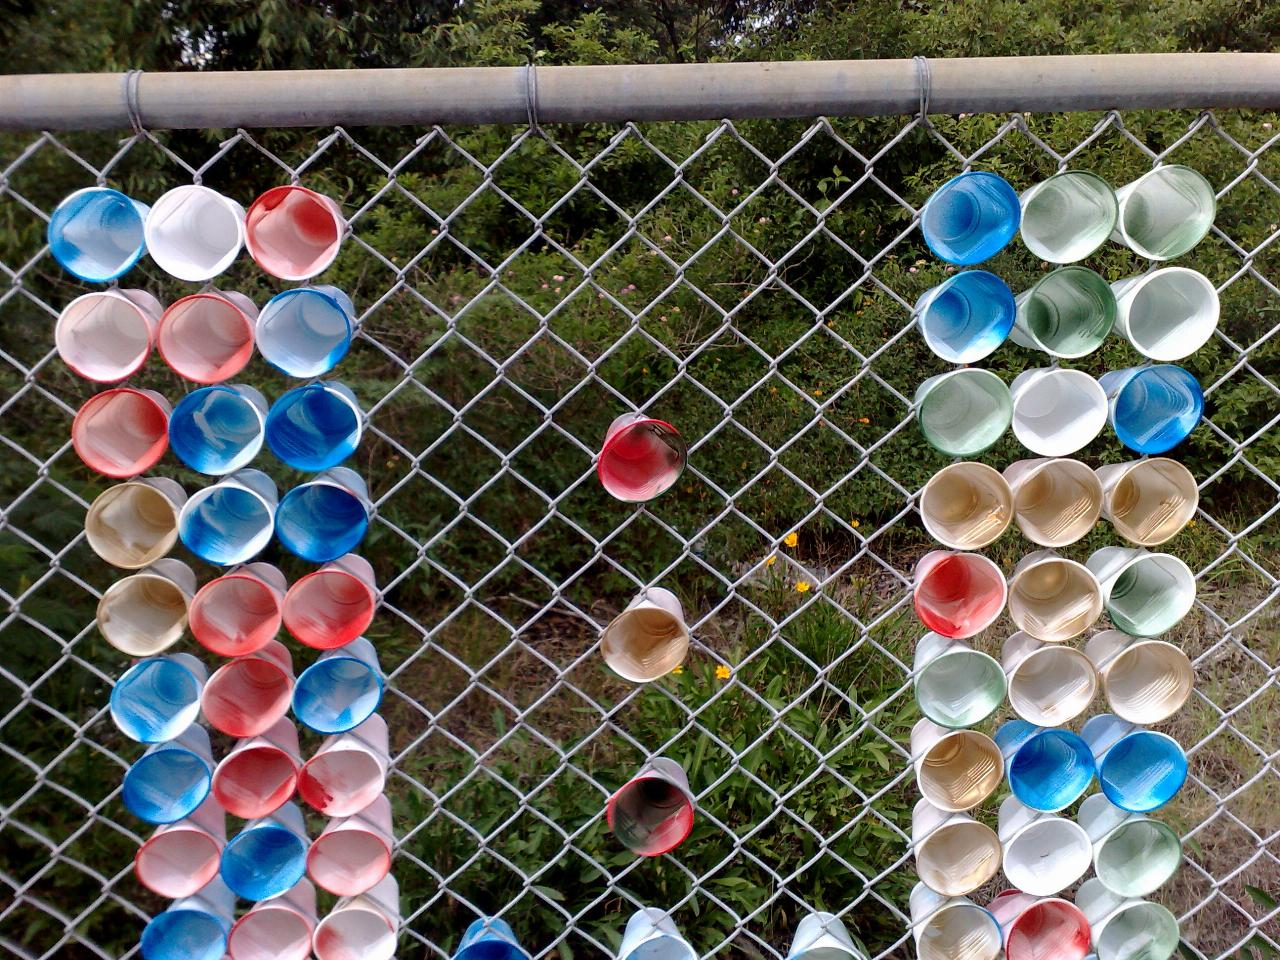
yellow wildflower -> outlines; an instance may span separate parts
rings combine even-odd
[[[803,580],[796,582],[795,588],[798,593],[807,593],[811,588],[811,585],[808,581]]]
[[[856,518],[854,518],[849,521],[851,527],[855,529],[860,526],[860,521]]]
[[[766,558],[764,562],[766,567],[770,567],[775,564],[776,560],[776,555],[771,555]]]
[[[858,422],[861,424],[869,424],[870,422],[869,418],[863,417],[864,418],[859,418]]]
[[[683,665],[677,665],[672,669],[671,673],[678,675],[682,674],[684,671]]]
[[[787,534],[783,539],[784,545],[789,548],[796,548],[798,541],[798,533],[793,531]]]
[[[731,669],[727,666],[722,664],[715,667],[715,675],[718,680],[725,681],[729,679],[731,675]]]

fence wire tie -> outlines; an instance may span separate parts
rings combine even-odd
[[[123,79],[123,98],[129,121],[135,135],[142,136],[145,132],[143,124],[139,97],[140,89],[140,81],[144,71],[140,69],[133,69],[125,73]]]
[[[931,83],[931,71],[928,58],[921,55],[913,56],[919,95],[919,116],[924,123],[929,124],[928,118],[930,111]]]
[[[531,129],[537,129],[539,124],[538,109],[537,76],[537,67],[531,60],[525,67],[525,82],[526,108],[528,123]]]

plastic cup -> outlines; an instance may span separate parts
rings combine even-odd
[[[843,922],[836,915],[826,912],[814,912],[806,915],[797,926],[786,960],[857,960],[864,955],[855,945]],[[688,955],[696,957],[696,953],[667,955],[670,960],[681,960]]]
[[[240,372],[252,358],[255,325],[258,309],[248,297],[238,292],[210,290],[185,297],[171,304],[160,318],[156,344],[160,355],[172,370],[183,378],[202,384],[220,383]]]
[[[1034,256],[1054,264],[1074,263],[1097,251],[1110,236],[1118,220],[1118,205],[1115,192],[1109,183],[1095,174],[1080,170],[1065,170],[1055,174],[1025,190],[1020,197],[1022,213],[1021,232],[1023,243]]]
[[[1204,409],[1204,396],[1198,380],[1188,371],[1176,365],[1163,364],[1146,367],[1135,367],[1104,374],[1099,381],[1108,398],[1110,422],[1122,444],[1137,453],[1146,455],[1165,453],[1186,439],[1200,422]]]
[[[355,471],[344,467],[335,467],[289,490],[281,501],[275,517],[276,535],[281,545],[300,558],[315,563],[327,563],[348,554],[361,543],[368,529],[372,511],[366,483]]]
[[[263,900],[285,894],[304,877],[307,846],[306,828],[301,810],[296,804],[286,803],[268,816],[250,821],[227,844],[222,854],[221,874],[228,887],[239,896],[252,900]]]
[[[345,385],[332,380],[296,387],[280,396],[271,407],[266,420],[266,442],[274,454],[285,464],[306,472],[318,472],[334,467],[353,454],[361,440],[363,415],[353,392]]]
[[[93,187],[75,191],[62,200],[51,214],[46,233],[51,254],[67,272],[81,280],[98,283],[114,280],[132,268],[144,251],[144,222],[150,207],[115,190],[103,187]]]
[[[1006,890],[992,900],[988,908],[999,924],[1004,941],[1006,960],[1083,960],[1090,952],[1090,928],[1084,914],[1072,903],[1057,897],[1041,898],[1014,890]]]
[[[1092,861],[1092,845],[1085,830],[1073,821],[1058,815],[1035,810],[1025,805],[1014,796],[1009,796],[1001,803],[998,818],[1005,876],[1017,889],[1036,896],[1048,896],[1058,893],[1079,881],[1090,868]]]
[[[1108,408],[1106,393],[1097,380],[1080,370],[1053,368],[1037,368],[1025,371],[1016,377],[1010,387],[1013,403],[1013,430],[1021,445],[1039,456],[1062,457],[1073,454],[1089,444],[1099,435],[1107,422]]]
[[[71,429],[72,446],[85,465],[96,472],[109,477],[123,479],[143,473],[160,460],[168,446],[168,420],[171,408],[166,399],[155,391],[121,387],[98,393],[84,403],[75,416]]]
[[[337,201],[296,184],[269,189],[257,197],[249,207],[246,218],[245,246],[250,255],[264,272],[284,280],[300,281],[313,277],[324,271],[337,256],[346,228],[346,222]]]
[[[1087,657],[1077,649],[1059,645],[1048,645],[1020,631],[1009,637],[1003,646],[1003,663],[1008,679],[1010,704],[1019,717],[1038,726],[1055,726],[1068,723],[1086,711],[1097,690],[1098,680],[1094,666]]]
[[[238,657],[258,651],[277,636],[282,620],[282,612],[287,584],[283,574],[273,565],[263,562],[255,562],[235,569],[206,583],[195,595],[191,605],[189,624],[193,636],[206,649],[221,656]]]
[[[225,813],[211,796],[205,800],[189,817],[174,823],[160,825],[139,848],[134,858],[134,871],[140,883],[150,891],[162,897],[179,898],[194,895],[218,875],[221,852],[226,840]]]
[[[143,930],[140,947],[143,960],[223,960],[235,910],[235,897],[220,877],[215,877],[195,894],[175,901],[165,911],[154,916]]]
[[[224,272],[236,258],[244,241],[245,210],[239,203],[202,185],[184,185],[166,192],[155,202],[145,220],[146,247],[153,261],[165,272],[178,279],[196,282],[206,281]]]
[[[1094,759],[1089,747],[1080,736],[1068,730],[1039,728],[1023,719],[1005,721],[996,732],[995,739],[1004,758],[1011,791],[1026,806],[1046,812],[1057,812],[1069,806],[1081,797],[1092,781],[1095,773]]]
[[[157,824],[173,823],[190,817],[209,795],[213,766],[208,733],[199,724],[193,724],[172,740],[152,745],[126,772],[123,779],[122,802],[129,812],[148,823]]]
[[[316,898],[315,888],[305,877],[283,894],[256,904],[233,925],[228,942],[228,960],[307,960],[311,955],[312,935],[317,923]]]
[[[470,924],[466,929],[452,960],[528,960],[528,954],[520,945],[510,925],[500,918],[481,917]]]
[[[141,478],[112,486],[99,495],[90,506],[85,519],[86,539],[96,555],[111,565],[125,569],[140,569],[164,557],[178,540],[178,515],[188,496],[179,483],[169,478]]]
[[[390,763],[387,723],[376,712],[350,731],[329,736],[315,753],[304,765],[299,779],[298,790],[302,799],[319,812],[331,817],[347,817],[366,807],[384,791]]]
[[[327,651],[299,676],[293,695],[293,710],[297,719],[313,730],[326,734],[344,733],[360,725],[376,711],[381,700],[384,682],[376,651],[372,643],[362,637],[340,648]]]
[[[206,683],[202,698],[202,706],[205,717],[214,728],[233,737],[244,738],[255,737],[270,730],[287,712],[294,687],[292,659],[288,649],[282,643],[273,640],[254,653],[239,657],[218,668]]]
[[[681,934],[668,912],[658,908],[646,907],[638,910],[633,914],[626,925],[617,955],[617,960],[698,960],[698,954]]]
[[[926,799],[920,799],[913,809],[911,834],[917,872],[923,882],[934,891],[945,896],[960,896],[978,889],[996,875],[1001,865],[1001,844],[995,832],[988,826],[963,813],[949,813],[932,806]]]
[[[920,499],[920,512],[926,531],[943,546],[960,550],[980,549],[995,541],[1007,530],[1013,519],[1013,496],[1008,484],[1000,473],[990,466],[975,462],[961,462],[946,467],[934,474],[924,487]]]
[[[687,838],[693,827],[695,805],[685,772],[677,762],[664,756],[650,760],[625,784],[609,798],[606,808],[606,819],[609,827],[627,849],[641,856],[658,856],[676,848]]]
[[[334,286],[323,285],[282,291],[267,302],[257,319],[256,338],[259,352],[268,363],[288,376],[299,378],[319,377],[331,371],[349,351],[356,326],[355,307],[347,294]]]
[[[910,914],[913,936],[919,960],[997,960],[1001,951],[1001,930],[989,911],[962,897],[945,897],[931,890],[923,883],[917,883],[910,893]]]
[[[1023,557],[1015,567],[1010,579],[1008,604],[1010,617],[1019,629],[1035,639],[1058,644],[1078,636],[1096,622],[1103,610],[1103,598],[1099,583],[1089,568],[1082,564],[1061,557],[1050,550],[1037,550]]]
[[[1173,914],[1163,905],[1139,899],[1119,896],[1104,886],[1096,877],[1081,885],[1075,896],[1076,904],[1088,919],[1097,960],[1168,960],[1177,949],[1180,936],[1179,925]]]
[[[1097,763],[1098,777],[1103,792],[1111,803],[1129,812],[1144,813],[1161,807],[1174,797],[1184,784],[1188,774],[1187,757],[1180,745],[1166,734],[1139,728],[1112,714],[1101,714],[1090,718],[1084,725],[1080,735],[1092,751]]]
[[[78,376],[97,382],[115,382],[126,379],[142,367],[151,351],[162,308],[156,297],[143,290],[105,290],[82,295],[62,309],[55,326],[55,344],[60,358]]]
[[[936,449],[949,456],[960,457],[976,456],[997,442],[1009,426],[1012,416],[1012,400],[1008,388],[998,375],[990,371],[974,368],[961,368],[927,379],[917,389],[915,396],[918,423],[925,440]]]
[[[988,735],[972,730],[949,730],[922,718],[911,728],[910,749],[920,793],[933,806],[945,812],[964,812],[983,802],[996,790],[1003,778],[1003,763],[999,748]]]
[[[264,442],[264,421],[267,409],[266,400],[258,390],[246,384],[208,386],[189,393],[178,402],[169,420],[170,446],[181,461],[193,470],[208,475],[223,476],[247,467],[258,454]]]
[[[917,301],[914,312],[922,337],[931,351],[946,362],[954,364],[971,364],[992,354],[1007,337],[1014,322],[1015,304],[1012,292],[1001,278],[987,271],[971,270],[956,273],[924,293]]]
[[[105,591],[98,603],[96,615],[98,628],[108,643],[125,654],[136,657],[149,657],[162,652],[182,638],[187,624],[189,605],[196,586],[195,576],[189,566],[178,560],[165,558],[136,573],[115,582]]]
[[[984,171],[967,171],[942,184],[927,200],[920,214],[921,232],[931,251],[942,260],[957,265],[974,265],[992,257],[1006,246],[1018,230],[1021,214],[1018,196],[1006,180],[996,174]]]
[[[245,563],[264,550],[271,540],[277,508],[277,494],[274,482],[262,471],[246,468],[192,494],[181,512],[179,520],[179,534],[184,544],[192,553],[211,564],[229,566]]]
[[[339,647],[359,637],[372,622],[378,603],[378,592],[372,565],[362,557],[349,553],[298,579],[289,589],[284,599],[283,622],[290,635],[306,646],[323,650]]]
[[[1149,637],[1164,633],[1183,619],[1195,601],[1196,587],[1194,574],[1181,559],[1170,555],[1123,547],[1106,547],[1093,552],[1086,562],[1101,586],[1103,601],[1114,626],[1130,635]]]
[[[1171,260],[1191,250],[1211,230],[1216,212],[1216,197],[1212,186],[1202,175],[1189,167],[1178,165],[1161,165],[1117,190],[1119,215],[1112,239],[1127,246],[1140,256],[1153,260]]]
[[[1099,882],[1120,897],[1141,897],[1150,894],[1173,877],[1182,862],[1182,845],[1177,833],[1164,823],[1139,814],[1130,813],[1115,806],[1101,792],[1085,798],[1078,811],[1078,822],[1088,833],[1093,843],[1094,870]]]
[[[131,739],[145,743],[159,743],[173,739],[194,722],[199,715],[201,694],[207,675],[204,665],[191,654],[181,653],[141,660],[128,669],[112,687],[109,702],[112,719],[118,729]]]
[[[248,819],[263,817],[273,812],[293,796],[302,762],[298,742],[297,730],[287,717],[282,717],[263,734],[239,740],[215,768],[211,787],[214,798],[232,815]]]
[[[1220,303],[1218,293],[1212,282],[1200,272],[1180,267],[1167,267],[1143,274],[1120,279],[1110,284],[1119,305],[1115,330],[1130,341],[1137,352],[1150,359],[1165,362],[1180,360],[1189,356],[1206,344],[1216,330],[1220,315]]]
[[[1029,289],[1016,297],[1017,315],[1009,339],[1020,346],[1041,351],[1055,358],[1078,358],[1090,354],[1100,346],[1115,323],[1118,311],[1115,295],[1105,280],[1095,271],[1079,266],[1064,266],[1050,272]]]
[[[315,960],[390,960],[394,957],[400,916],[398,887],[393,876],[388,875],[373,890],[355,897],[341,899],[331,912],[316,927],[312,945]]]
[[[975,650],[968,644],[931,632],[924,635],[916,645],[913,672],[913,687],[921,713],[938,725],[952,729],[973,726],[990,716],[1003,702],[1006,691],[1006,678],[1000,665],[992,656]]]
[[[1198,504],[1198,488],[1194,477],[1184,465],[1168,458],[1158,457],[1099,467],[1096,472],[1103,489],[1102,514],[1123,538],[1140,546],[1155,547],[1173,538],[1194,517]]]
[[[648,587],[635,597],[624,611],[612,620],[601,635],[601,653],[607,665],[624,679],[639,683],[657,679],[684,662],[690,643],[690,638],[679,599],[672,591],[657,587]]]
[[[925,627],[948,639],[967,639],[987,628],[997,619],[1004,607],[1007,596],[1006,581],[998,566],[992,560],[977,554],[933,550],[919,561],[914,572],[913,602],[916,615]]]
[[[610,424],[597,461],[597,473],[604,490],[616,499],[626,502],[645,502],[655,499],[676,483],[686,466],[688,453],[685,441],[671,424],[634,412],[620,415]]]
[[[1111,711],[1122,719],[1135,724],[1156,724],[1168,719],[1186,703],[1194,687],[1194,669],[1186,653],[1173,644],[1160,640],[1137,639],[1117,630],[1106,630],[1092,636],[1083,650],[1099,673],[1104,694]]]
[[[1103,493],[1098,477],[1092,469],[1078,460],[1059,458],[1039,458],[1016,461],[1004,469],[1003,474],[1014,495],[1014,519],[1024,536],[1036,544],[1046,547],[1063,547],[1079,540],[1094,528],[1101,514]]]
[[[322,832],[312,843],[307,858],[307,872],[318,887],[340,896],[353,896],[370,890],[389,873],[395,840],[392,827],[392,814],[390,802],[385,795],[379,795],[367,807],[348,817],[331,819]]]

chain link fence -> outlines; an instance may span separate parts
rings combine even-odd
[[[118,736],[107,716],[107,691],[127,663],[96,634],[93,605],[114,576],[85,546],[83,513],[105,483],[83,470],[69,444],[70,417],[91,391],[52,352],[53,320],[82,287],[57,269],[42,238],[49,211],[71,189],[104,182],[146,201],[178,183],[204,182],[244,202],[274,184],[297,181],[340,200],[351,226],[340,260],[320,280],[347,289],[361,314],[359,341],[334,375],[354,388],[367,412],[366,441],[352,464],[368,478],[378,515],[362,552],[375,564],[384,601],[370,633],[390,679],[382,710],[391,727],[402,957],[446,957],[475,915],[503,915],[535,958],[611,955],[626,917],[639,905],[667,907],[702,956],[785,957],[797,920],[813,908],[839,913],[872,959],[908,955],[909,821],[915,794],[905,737],[917,715],[909,675],[919,628],[910,609],[909,571],[929,546],[915,507],[921,486],[946,461],[925,446],[911,415],[914,386],[942,368],[913,330],[912,302],[951,270],[926,254],[917,215],[931,189],[967,167],[998,170],[1020,189],[1061,167],[1092,169],[1119,186],[1161,161],[1200,169],[1219,191],[1217,227],[1181,264],[1203,271],[1220,290],[1224,317],[1214,340],[1186,363],[1206,388],[1207,420],[1176,452],[1201,483],[1201,513],[1167,548],[1196,570],[1200,591],[1194,613],[1169,637],[1191,653],[1198,679],[1191,703],[1163,727],[1189,750],[1191,779],[1161,814],[1184,836],[1184,868],[1155,898],[1179,915],[1187,957],[1272,957],[1280,947],[1280,620],[1280,433],[1280,153],[1274,115],[1152,113],[464,128],[44,135],[0,140],[0,487],[0,831],[0,946],[17,957],[129,957],[157,901],[131,875],[132,856],[146,829],[120,805],[120,777],[142,748]],[[604,800],[651,754],[682,761],[698,801],[695,833],[671,855],[642,861],[623,851],[603,825]],[[598,656],[598,631],[645,584],[669,586],[681,596],[695,641],[683,670],[642,688],[612,678]],[[615,504],[599,489],[592,462],[610,419],[635,408],[673,422],[690,442],[690,467],[675,490],[645,506]],[[1021,290],[1045,269],[1016,242],[987,266]],[[264,301],[275,290],[245,257],[216,286]],[[170,300],[187,292],[145,260],[120,282]],[[1077,366],[1096,374],[1141,360],[1117,337]],[[1110,280],[1148,267],[1114,244],[1088,262]],[[1044,359],[1007,343],[985,364],[1007,379]],[[176,398],[189,388],[153,358],[135,381]],[[1007,571],[1031,546],[1013,530],[986,552]],[[1109,431],[1078,456],[1092,465],[1129,459]],[[242,377],[274,398],[289,385],[257,359]],[[980,459],[1000,468],[1025,455],[1009,436]],[[1103,525],[1065,554],[1080,559],[1115,536]],[[992,653],[1013,629],[1004,618],[975,642]],[[167,458],[161,470],[193,490],[203,482]],[[293,579],[305,567],[269,553]]]

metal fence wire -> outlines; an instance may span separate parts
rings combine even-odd
[[[908,833],[915,790],[906,740],[917,713],[910,680],[913,645],[923,632],[910,609],[910,570],[929,547],[916,509],[922,484],[947,461],[922,442],[911,408],[915,385],[944,367],[924,349],[911,317],[914,300],[951,270],[926,252],[918,212],[933,188],[968,167],[1000,171],[1019,189],[1062,167],[1091,169],[1119,186],[1160,162],[1185,162],[1212,180],[1220,206],[1212,234],[1178,263],[1208,275],[1221,295],[1224,317],[1212,342],[1185,363],[1204,385],[1207,419],[1175,452],[1201,484],[1199,515],[1166,549],[1190,563],[1200,588],[1194,611],[1168,638],[1189,651],[1197,674],[1192,701],[1162,727],[1187,747],[1192,773],[1178,799],[1157,814],[1182,834],[1186,862],[1154,897],[1178,915],[1188,957],[1273,956],[1280,947],[1280,623],[1280,482],[1280,152],[1274,114],[1130,113],[512,127],[397,128],[11,136],[0,142],[0,350],[3,513],[0,517],[0,946],[17,957],[133,957],[146,917],[165,906],[133,878],[132,855],[148,830],[121,806],[121,775],[142,750],[110,725],[106,695],[127,661],[96,634],[93,605],[114,577],[84,543],[84,510],[106,484],[82,468],[68,442],[70,417],[93,389],[63,368],[52,347],[53,319],[83,288],[54,264],[43,236],[51,208],[74,188],[107,183],[147,202],[178,183],[206,183],[246,203],[268,186],[297,181],[339,200],[351,226],[338,262],[318,280],[348,290],[360,315],[358,342],[334,375],[354,388],[367,414],[365,441],[352,464],[369,480],[377,516],[362,551],[376,566],[382,601],[370,634],[389,679],[382,710],[391,728],[402,957],[446,957],[476,915],[502,915],[534,958],[613,955],[626,917],[640,905],[666,907],[703,957],[785,957],[796,922],[813,908],[838,913],[874,960],[913,951],[905,899],[915,878]],[[604,800],[652,754],[681,760],[698,801],[695,833],[670,855],[641,860],[626,852],[604,826]],[[642,687],[612,677],[599,657],[598,632],[645,585],[669,586],[681,596],[695,643],[682,670]],[[674,423],[690,444],[689,470],[667,496],[637,507],[611,501],[598,486],[593,463],[609,421],[637,409]],[[1016,241],[987,267],[1021,290],[1047,269]],[[263,301],[276,289],[244,256],[215,286]],[[119,282],[171,300],[188,292],[145,260]],[[1141,361],[1115,336],[1076,366],[1095,374]],[[1150,267],[1113,243],[1088,262],[1110,280]],[[983,364],[1008,379],[1045,359],[1008,343]],[[176,398],[189,389],[154,357],[133,381]],[[986,551],[1007,572],[1031,546],[1014,530]],[[1109,431],[1078,456],[1093,465],[1130,459]],[[256,359],[243,377],[273,398],[290,385]],[[1026,455],[1009,436],[980,459],[1000,468]],[[1077,559],[1116,539],[1103,524],[1065,554]],[[1013,627],[1003,618],[975,644],[994,654]],[[157,472],[199,486],[170,456]],[[269,552],[293,580],[306,567]]]

